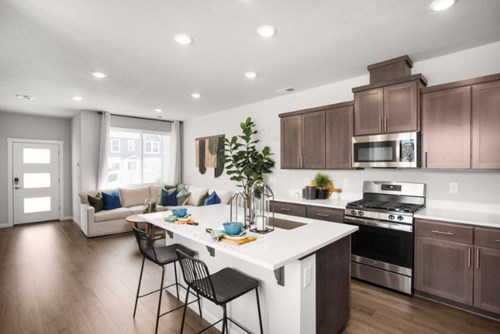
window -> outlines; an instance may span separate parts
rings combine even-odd
[[[121,186],[154,183],[159,183],[163,182],[164,176],[168,175],[170,148],[170,138],[169,133],[165,133],[127,129],[117,128],[110,128],[111,143],[108,158],[108,186]],[[127,149],[122,152],[113,151],[114,147],[113,142],[115,139],[118,143],[118,148],[120,142],[127,142]]]
[[[120,153],[120,139],[114,138],[112,138],[110,148],[112,153]]]
[[[134,151],[135,149],[135,141],[130,139],[127,141],[128,147],[128,151]]]

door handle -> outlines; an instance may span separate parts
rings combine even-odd
[[[379,117],[379,131],[382,132],[383,132],[382,117]]]
[[[23,189],[21,187],[15,186],[14,189],[16,190]]]
[[[470,268],[472,264],[471,262],[472,258],[472,248],[468,248],[468,268]]]
[[[385,116],[384,119],[384,131],[388,131],[387,128],[387,118],[389,117]]]
[[[480,267],[480,251],[478,248],[476,251],[476,269],[479,269]]]

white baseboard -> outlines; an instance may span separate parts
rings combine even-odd
[[[73,220],[73,217],[71,216],[63,216],[65,217],[61,217],[60,220]]]
[[[7,223],[3,223],[5,224],[0,224],[0,228],[6,228],[11,227],[13,226]]]

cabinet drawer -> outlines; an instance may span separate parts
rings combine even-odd
[[[500,249],[500,229],[486,228],[482,228],[476,227],[474,230],[474,241],[475,245],[480,246]]]
[[[445,240],[464,243],[471,244],[473,243],[473,232],[474,228],[470,226],[459,225],[446,223],[435,221],[416,219],[415,224],[417,237],[428,237],[436,239]]]
[[[344,214],[344,210],[340,210],[338,209],[321,207],[313,206],[307,206],[307,217],[310,218],[321,220],[331,221],[332,222],[343,223]]]
[[[280,202],[272,201],[271,204],[271,211],[282,214],[293,215],[295,216],[306,217],[306,206],[299,204]]]

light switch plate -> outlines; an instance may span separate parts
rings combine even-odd
[[[309,265],[304,268],[304,288],[312,284],[312,269],[311,265]]]
[[[453,194],[457,194],[458,192],[458,183],[449,183],[449,192]]]

